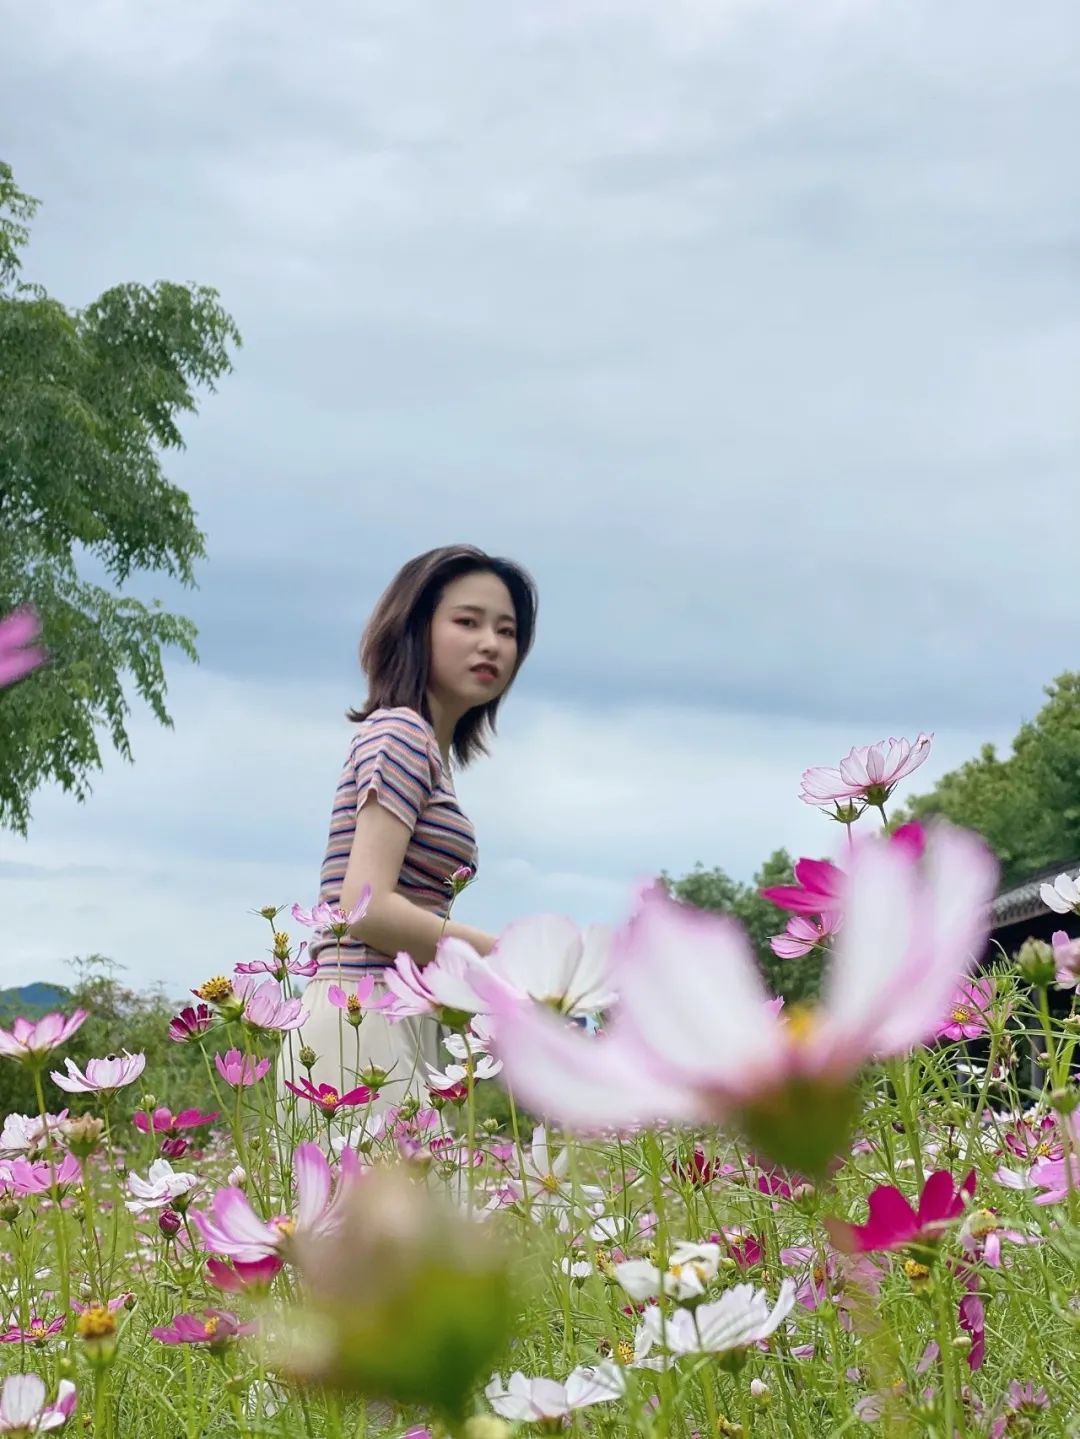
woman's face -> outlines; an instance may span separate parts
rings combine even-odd
[[[460,712],[488,703],[502,693],[511,679],[517,655],[516,623],[511,595],[502,580],[489,571],[465,574],[447,585],[432,617],[430,633],[431,656],[429,686],[434,695]]]

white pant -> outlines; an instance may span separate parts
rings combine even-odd
[[[374,1064],[391,1075],[369,1107],[372,1114],[399,1104],[409,1093],[423,1098],[428,1080],[427,1063],[439,1068],[440,1025],[431,1017],[411,1018],[390,1024],[379,1011],[366,1011],[358,1029],[348,1023],[345,1012],[332,1005],[327,995],[331,985],[340,981],[333,977],[317,977],[308,982],[302,997],[307,1017],[302,1027],[292,1035],[292,1063],[297,1080],[309,1073],[300,1065],[297,1056],[301,1047],[307,1045],[318,1055],[310,1076],[315,1085],[328,1084],[343,1094],[362,1082],[357,1074]],[[283,1048],[279,1063],[281,1079],[293,1079],[287,1046]],[[376,996],[385,992],[380,981],[376,983]],[[342,986],[348,990],[349,978],[345,978]]]

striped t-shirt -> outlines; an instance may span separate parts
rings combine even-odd
[[[379,802],[412,830],[395,891],[440,918],[447,914],[450,897],[448,879],[463,864],[477,867],[476,831],[459,806],[431,725],[413,709],[400,707],[376,710],[358,725],[342,770],[335,796],[318,900],[338,906],[353,841],[357,814],[367,795],[373,790]],[[339,967],[348,972],[383,968],[394,959],[348,935],[339,942],[329,935],[316,937],[309,948],[311,956],[320,960],[320,979],[334,976]]]

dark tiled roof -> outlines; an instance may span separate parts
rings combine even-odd
[[[1020,884],[999,893],[991,907],[992,921],[991,930],[1005,927],[1050,912],[1041,899],[1039,892],[1041,884],[1047,882],[1051,883],[1061,872],[1075,876],[1080,869],[1080,857],[1056,863],[1032,875]]]

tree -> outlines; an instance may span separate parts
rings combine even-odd
[[[82,801],[89,792],[88,776],[102,766],[96,730],[103,725],[114,747],[130,762],[125,677],[162,724],[169,725],[162,648],[172,646],[197,661],[192,622],[117,592],[133,575],[158,571],[193,587],[195,563],[206,551],[188,496],[163,476],[159,452],[183,447],[177,417],[196,410],[194,391],[230,371],[229,344],[240,345],[239,332],[212,289],[163,282],[114,286],[82,310],[69,310],[37,286],[20,281],[21,255],[38,202],[18,189],[9,166],[0,164],[0,615],[28,601],[37,607],[51,663],[0,696],[0,823],[26,835],[32,796],[43,783],[56,781]],[[112,582],[108,588],[79,576],[78,556],[97,561]]]
[[[1065,672],[1043,690],[1049,699],[1033,720],[1024,723],[1015,737],[1011,755],[1001,760],[990,743],[983,746],[979,756],[943,776],[928,794],[912,797],[894,822],[938,815],[979,832],[993,849],[1002,867],[1002,881],[1005,886],[1021,881],[1036,870],[1080,858],[1080,672]]]
[[[760,888],[791,883],[793,879],[792,859],[785,849],[777,849],[763,864],[749,885],[734,880],[720,867],[707,869],[699,862],[690,873],[674,880],[664,871],[659,878],[673,898],[701,909],[731,915],[746,931],[759,966],[771,990],[791,1001],[812,997],[818,992],[822,966],[820,957],[814,956],[793,960],[782,960],[774,954],[769,943],[770,937],[783,931],[789,915],[759,895]]]

